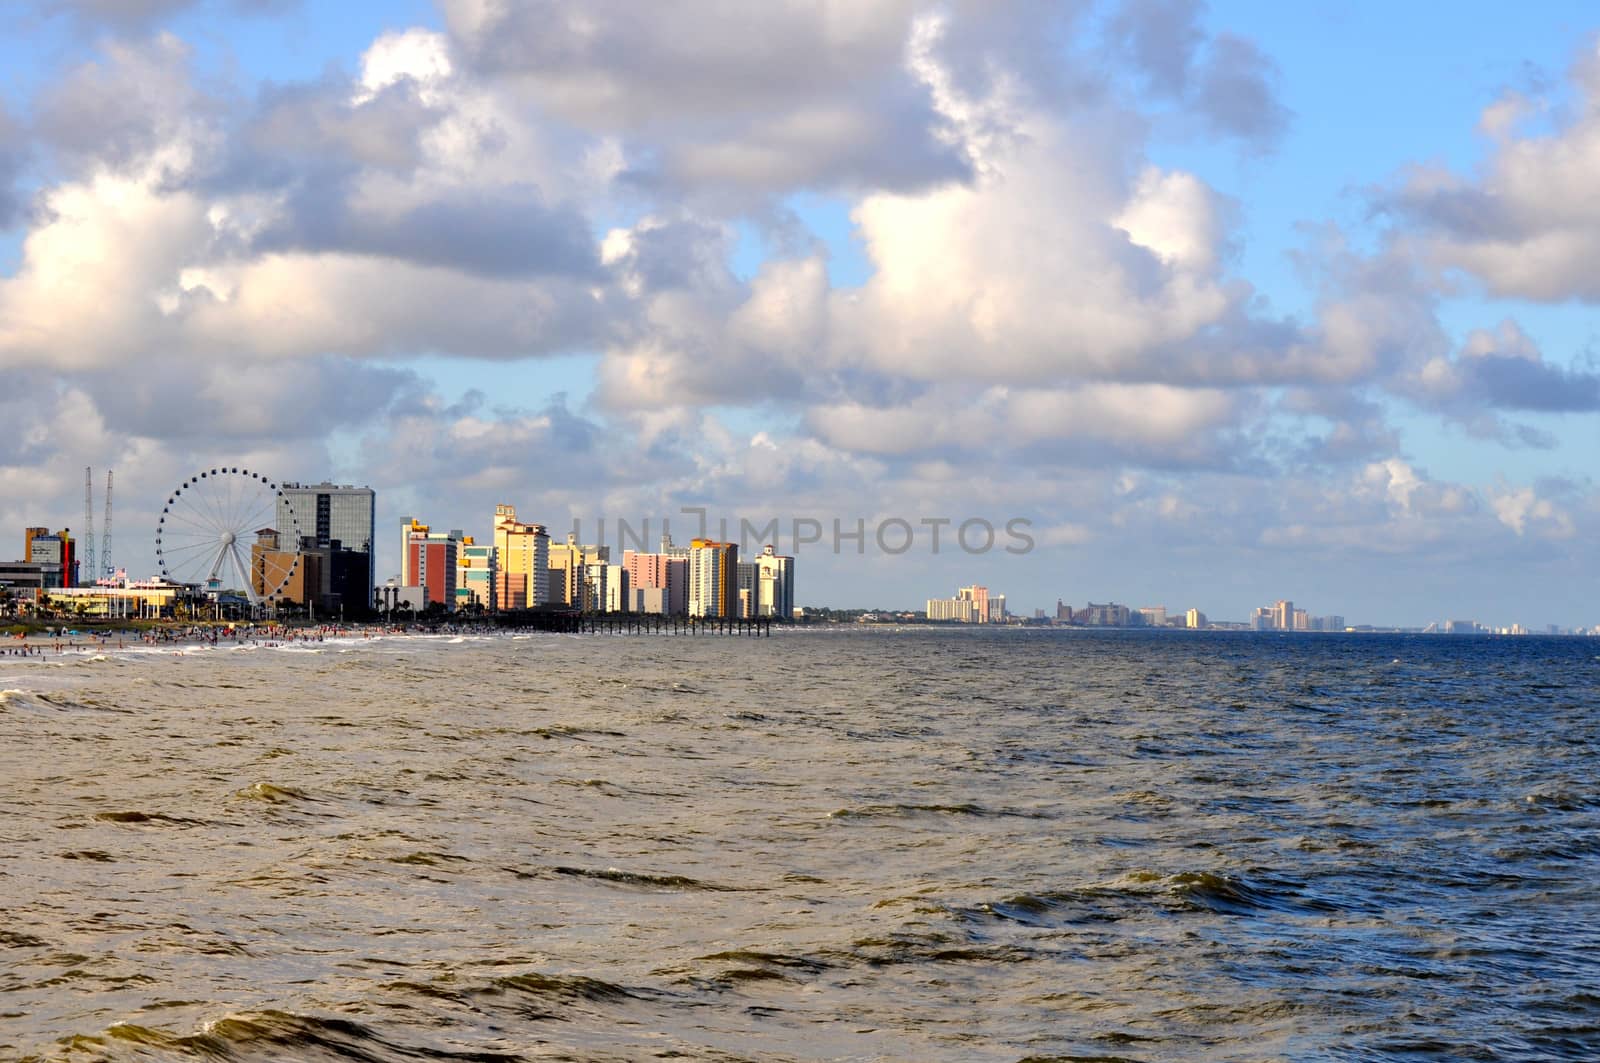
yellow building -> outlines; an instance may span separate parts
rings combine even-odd
[[[689,615],[695,617],[734,617],[738,615],[739,602],[737,596],[738,544],[695,538],[690,544],[689,557],[688,608]]]
[[[548,566],[549,600],[551,604],[574,606],[581,606],[583,599],[583,550],[571,535],[566,543],[550,544],[548,551]]]
[[[515,505],[500,504],[495,507],[494,540],[497,567],[496,582],[496,597],[499,609],[517,609],[546,604],[552,598],[550,562],[551,549],[545,526],[538,524],[523,523],[517,519]]]

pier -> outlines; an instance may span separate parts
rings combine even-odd
[[[634,613],[586,613],[564,610],[519,610],[498,613],[486,618],[490,622],[506,628],[568,633],[635,635],[719,635],[753,637],[770,637],[772,618],[696,617]]]

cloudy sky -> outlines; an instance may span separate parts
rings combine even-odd
[[[696,530],[684,506],[751,523],[820,521],[824,542],[799,549],[802,603],[902,607],[982,581],[1020,610],[1113,599],[1239,619],[1276,597],[1356,622],[1600,623],[1600,491],[1593,477],[1600,438],[1600,17],[1589,2],[1434,6],[1324,0],[1285,4],[1184,0],[668,0],[455,0],[325,4],[279,0],[19,0],[0,8],[0,532],[81,523],[83,467],[117,470],[116,560],[138,574],[154,570],[154,520],[170,488],[201,467],[238,462],[286,478],[369,483],[379,492],[380,577],[397,569],[400,516],[483,534],[500,500],[562,533],[578,518]],[[962,520],[1030,521],[1031,552],[964,552],[951,538]],[[833,521],[868,538],[833,552]],[[926,521],[948,518],[937,554]]]

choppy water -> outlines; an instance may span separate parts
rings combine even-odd
[[[0,657],[0,1058],[180,1060],[843,1059],[944,1060],[1505,1060],[1600,1059],[1600,641],[848,630],[757,639],[545,636],[495,640],[395,639],[300,648],[108,655],[41,664]]]

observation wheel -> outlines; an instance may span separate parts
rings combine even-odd
[[[300,568],[300,526],[290,502],[277,483],[262,475],[240,467],[218,467],[196,473],[172,490],[162,510],[156,533],[156,556],[162,575],[170,581],[200,585],[212,592],[235,591],[247,597],[254,607],[280,597]]]

